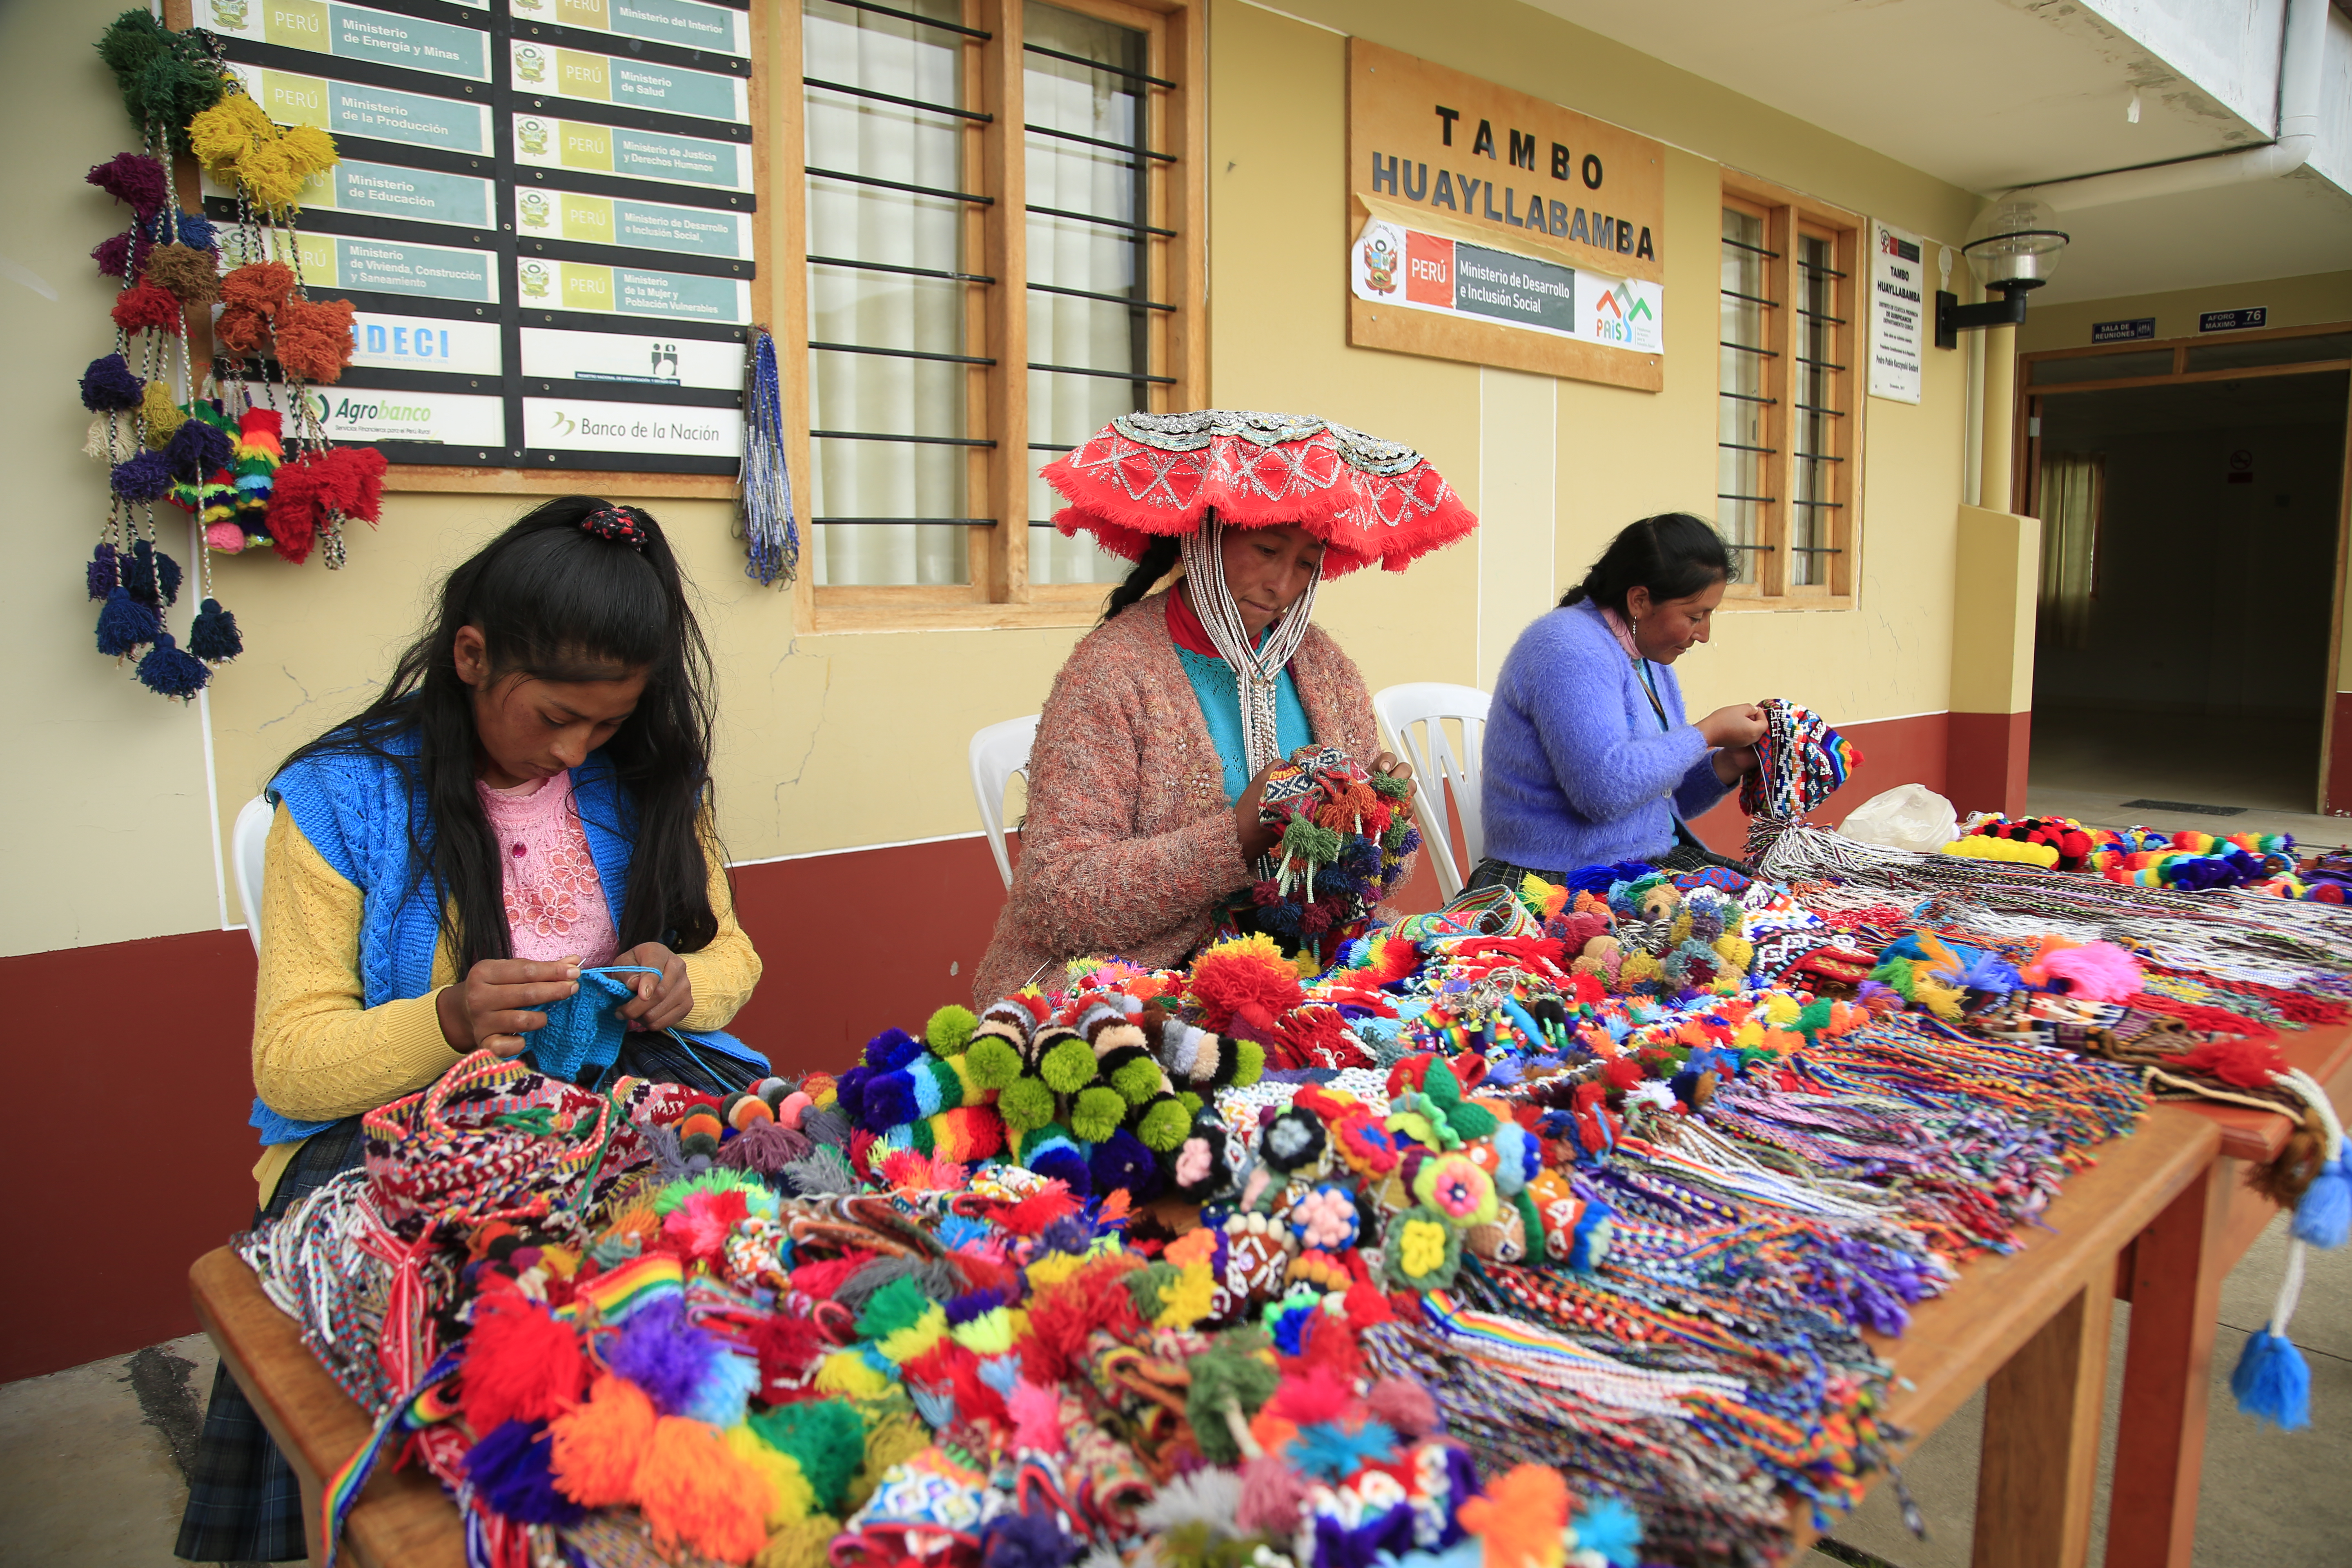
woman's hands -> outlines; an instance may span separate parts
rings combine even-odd
[[[644,942],[614,957],[614,965],[635,965],[660,970],[659,975],[633,975],[636,997],[617,1010],[632,1030],[654,1031],[671,1027],[683,1020],[692,1009],[693,1000],[690,980],[683,958],[659,942]]]
[[[1728,749],[1749,748],[1767,732],[1767,719],[1760,705],[1744,704],[1719,708],[1700,720],[1696,727],[1709,746]]]
[[[487,960],[475,963],[463,982],[444,988],[437,995],[436,1009],[445,1040],[461,1054],[485,1047],[502,1057],[517,1056],[526,1047],[526,1036],[547,1026],[545,1007],[578,993],[581,960],[576,956],[562,961]],[[615,956],[613,964],[658,969],[658,975],[633,975],[636,995],[616,1010],[633,1031],[660,1030],[680,1023],[693,1008],[692,987],[683,958],[659,942],[644,942]]]
[[[1253,862],[1272,851],[1279,838],[1278,831],[1259,820],[1265,784],[1278,762],[1261,771],[1251,782],[1233,808],[1243,859]],[[1415,776],[1410,763],[1383,750],[1374,760],[1370,772],[1402,780],[1409,789],[1402,805],[1409,806]]]
[[[485,1047],[504,1058],[519,1055],[525,1047],[524,1035],[546,1026],[545,1006],[577,994],[581,960],[576,956],[562,961],[485,960],[475,963],[461,983],[445,987],[437,994],[436,1009],[444,1037],[460,1054]]]
[[[1710,761],[1718,780],[1727,785],[1734,784],[1748,773],[1756,771],[1760,764],[1757,748],[1750,746],[1719,749],[1712,753]]]

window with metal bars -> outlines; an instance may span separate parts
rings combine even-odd
[[[1169,185],[1177,154],[1153,142],[1167,128],[1164,26],[1115,1],[1081,9],[1014,0],[802,0],[812,579],[820,589],[938,588],[948,602],[1031,597],[1029,589],[1104,583],[1124,574],[1125,563],[1051,528],[1054,499],[1034,470],[1123,412],[1169,407],[1169,243],[1178,238]]]
[[[1725,194],[1720,240],[1717,458],[1717,521],[1727,543],[1740,558],[1741,597],[1831,599],[1851,593],[1850,562],[1856,522],[1852,476],[1858,437],[1852,400],[1853,271],[1859,221],[1760,187]]]

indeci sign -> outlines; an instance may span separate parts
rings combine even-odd
[[[1350,343],[1656,391],[1664,386],[1664,150],[1662,144],[1573,110],[1358,38],[1349,42]]]

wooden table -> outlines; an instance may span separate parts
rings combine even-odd
[[[268,1300],[256,1276],[234,1251],[225,1247],[204,1256],[191,1268],[191,1289],[200,1321],[301,1483],[306,1536],[314,1563],[323,1560],[317,1530],[322,1477],[332,1477],[372,1435],[373,1421],[331,1379],[300,1340],[295,1323]],[[466,1557],[458,1515],[437,1482],[420,1467],[394,1470],[380,1464],[347,1519],[343,1552],[363,1568],[465,1568]]]
[[[1988,1390],[1975,1557],[1979,1568],[2077,1568],[2087,1549],[2106,1364],[2108,1300],[2122,1256],[2154,1222],[2204,1189],[2222,1142],[2216,1121],[2191,1108],[2160,1107],[2133,1136],[2105,1146],[2100,1163],[2074,1175],[2016,1253],[1972,1261],[1948,1293],[1920,1306],[1900,1341],[1874,1340],[1902,1378],[1889,1399],[1888,1419],[1924,1437],[1981,1386]],[[225,1247],[200,1259],[190,1274],[198,1314],[302,1481],[308,1529],[315,1529],[319,1477],[332,1475],[371,1433],[369,1418],[328,1377],[241,1260]],[[367,1568],[458,1568],[464,1558],[456,1509],[421,1469],[377,1472],[347,1521],[346,1549]]]
[[[2115,1295],[2133,1302],[2105,1559],[2110,1568],[2189,1568],[2195,1534],[2211,1364],[2221,1282],[2278,1212],[2274,1205],[2245,1184],[2247,1170],[2277,1157],[2293,1128],[2284,1115],[2206,1102],[2176,1108],[2213,1126],[2221,1137],[2217,1156],[2197,1182],[2183,1189],[2128,1251],[2116,1280]],[[2352,1101],[2352,1027],[2335,1026],[2282,1035],[2286,1059],[2324,1084],[2339,1110]]]

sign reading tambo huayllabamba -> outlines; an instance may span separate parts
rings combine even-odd
[[[1654,391],[1663,387],[1664,152],[1661,144],[1565,108],[1359,39],[1349,41],[1350,342]]]

